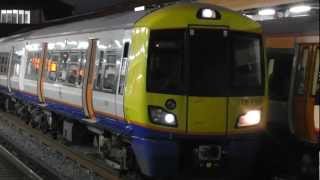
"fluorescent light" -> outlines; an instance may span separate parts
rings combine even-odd
[[[71,45],[76,46],[77,44],[77,42],[75,41],[68,41],[67,39],[66,43],[67,41],[67,45]]]
[[[76,48],[81,49],[87,49],[89,45],[89,43],[85,41],[81,41],[78,43],[78,47]]]
[[[135,7],[134,10],[135,12],[140,11],[144,11],[145,10],[145,6],[137,6],[139,7]]]
[[[26,50],[29,51],[39,51],[40,49],[40,44],[36,43],[34,44],[30,44],[26,45]]]
[[[53,50],[55,48],[55,44],[53,43],[48,43],[48,50]]]
[[[266,9],[259,10],[258,14],[262,16],[271,16],[275,15],[275,10],[270,8]]]
[[[294,14],[309,12],[311,9],[311,7],[306,5],[296,5],[298,6],[294,6],[289,9],[290,14],[291,13],[296,13]]]

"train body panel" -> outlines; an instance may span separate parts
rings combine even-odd
[[[308,40],[306,41],[310,43],[298,43],[296,51],[293,69],[292,84],[291,84],[289,113],[292,114],[290,120],[292,124],[292,131],[300,140],[315,144],[319,143],[319,108],[319,44],[318,45],[319,40],[311,44]]]

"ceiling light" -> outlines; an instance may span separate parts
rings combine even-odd
[[[270,8],[266,9],[259,10],[258,14],[262,16],[271,16],[275,15],[275,10]]]
[[[296,5],[298,6],[294,6],[289,9],[289,12],[292,13],[298,14],[299,13],[303,13],[307,12],[311,10],[311,7],[306,5]]]

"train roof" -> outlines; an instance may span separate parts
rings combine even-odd
[[[148,10],[135,12],[133,11],[109,15],[101,17],[90,17],[83,20],[55,25],[29,31],[24,33],[13,35],[8,37],[0,38],[0,42],[18,41],[53,37],[60,36],[66,36],[76,34],[80,34],[93,32],[97,32],[105,30],[120,29],[129,29],[138,26],[148,27],[152,29],[170,28],[174,28],[178,26],[183,27],[188,27],[189,23],[196,23],[200,20],[195,15],[198,10],[205,7],[213,8],[221,12],[223,15],[221,19],[216,21],[206,20],[202,20],[201,24],[214,25],[227,25],[232,29],[256,32],[260,32],[260,24],[246,17],[242,16],[237,12],[215,5],[194,2],[190,3],[180,2],[175,4],[167,6],[164,8],[155,8]]]
[[[123,29],[132,28],[137,20],[138,20],[151,11],[149,10],[147,11],[142,11],[134,12],[134,11],[122,13],[106,16],[94,18],[89,17],[83,20],[69,23],[65,23],[52,26],[45,27],[14,35],[8,37],[0,38],[0,42],[5,42],[13,40],[17,40],[22,39],[20,40],[36,39],[48,37],[63,36],[92,32],[96,32],[106,30],[119,29]]]

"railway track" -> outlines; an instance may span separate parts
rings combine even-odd
[[[0,180],[43,180],[43,178],[38,175],[30,168],[21,161],[6,149],[4,146],[0,145]]]
[[[120,180],[120,173],[110,168],[105,164],[96,160],[93,158],[91,158],[85,154],[75,150],[57,140],[55,140],[48,135],[42,133],[40,130],[31,128],[31,127],[17,117],[9,113],[4,112],[0,112],[0,120],[5,122],[10,126],[15,127],[19,132],[23,132],[36,139],[43,144],[60,153],[65,157],[70,159],[76,162],[85,169],[90,171],[90,173],[94,173],[102,179],[111,180]]]

